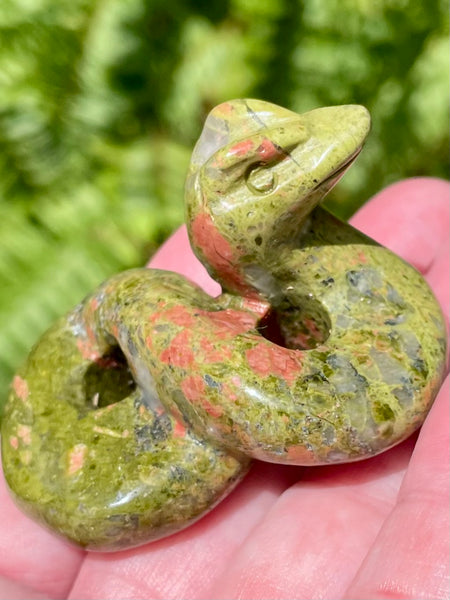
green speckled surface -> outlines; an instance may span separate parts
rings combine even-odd
[[[149,269],[132,270],[112,277],[43,336],[14,380],[2,427],[2,451],[5,476],[18,503],[31,515],[72,541],[90,549],[115,551],[168,535],[190,524],[218,503],[244,475],[252,458],[286,464],[313,465],[360,460],[374,455],[405,439],[422,424],[444,375],[445,329],[438,304],[420,274],[392,253],[317,206],[359,153],[370,126],[366,109],[352,105],[319,109],[300,115],[258,100],[237,100],[217,106],[209,116],[194,152],[186,186],[187,219],[192,248],[225,292],[213,299],[179,274]]]

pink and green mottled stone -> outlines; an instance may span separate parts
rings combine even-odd
[[[179,274],[149,269],[130,270],[111,278],[42,337],[15,378],[2,427],[3,465],[9,486],[22,509],[68,539],[90,549],[113,550],[133,546],[171,534],[195,521],[227,495],[244,475],[252,458],[284,464],[313,465],[355,461],[370,457],[402,441],[422,424],[444,375],[445,329],[439,306],[421,275],[395,255],[316,205],[358,155],[369,129],[369,115],[363,107],[347,106],[319,109],[300,115],[261,101],[238,100],[219,105],[209,116],[193,155],[186,186],[187,222],[193,249],[225,292],[213,299]]]

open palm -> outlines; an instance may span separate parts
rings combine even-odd
[[[167,539],[132,550],[111,554],[87,553],[64,543],[25,517],[12,503],[2,479],[0,490],[0,599],[28,598],[117,599],[221,598],[260,599],[438,599],[449,597],[449,539],[448,516],[449,471],[448,378],[418,436],[371,460],[348,465],[307,468],[255,463],[248,477],[222,504],[195,525]],[[412,179],[389,187],[367,204],[353,219],[353,224],[403,257],[423,272],[446,311],[448,307],[448,224],[449,220],[448,183],[431,179]],[[181,272],[212,292],[218,290],[189,250],[185,229],[180,229],[156,254],[150,266]]]

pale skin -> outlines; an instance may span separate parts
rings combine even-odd
[[[439,600],[449,597],[449,385],[448,376],[419,434],[384,454],[361,463],[310,468],[256,463],[243,483],[220,505],[198,523],[173,536],[136,549],[110,554],[86,553],[63,542],[24,516],[13,504],[2,478],[0,484],[0,598],[111,599],[227,598],[252,599],[420,599]],[[424,274],[449,318],[449,184],[441,180],[421,178],[400,182],[379,193],[354,216],[352,224],[405,258]],[[150,266],[181,272],[214,295],[219,289],[190,251],[185,230],[180,228],[155,256]]]

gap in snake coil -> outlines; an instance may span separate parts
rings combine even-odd
[[[306,310],[296,308],[289,306],[283,310],[270,309],[258,323],[257,330],[264,338],[277,345],[284,348],[291,349],[306,350],[315,348],[322,344],[328,339],[330,332],[330,320],[326,312],[320,309],[321,306],[310,303]]]
[[[258,323],[257,328],[258,332],[266,339],[277,345],[282,347],[287,348],[287,345],[279,325],[278,315],[274,309],[270,309],[262,318]]]
[[[136,383],[134,379],[125,357],[119,346],[115,346],[106,354],[91,364],[87,369],[84,376],[84,387],[86,404],[92,409],[102,408],[111,404],[117,403],[130,395],[136,388]]]

